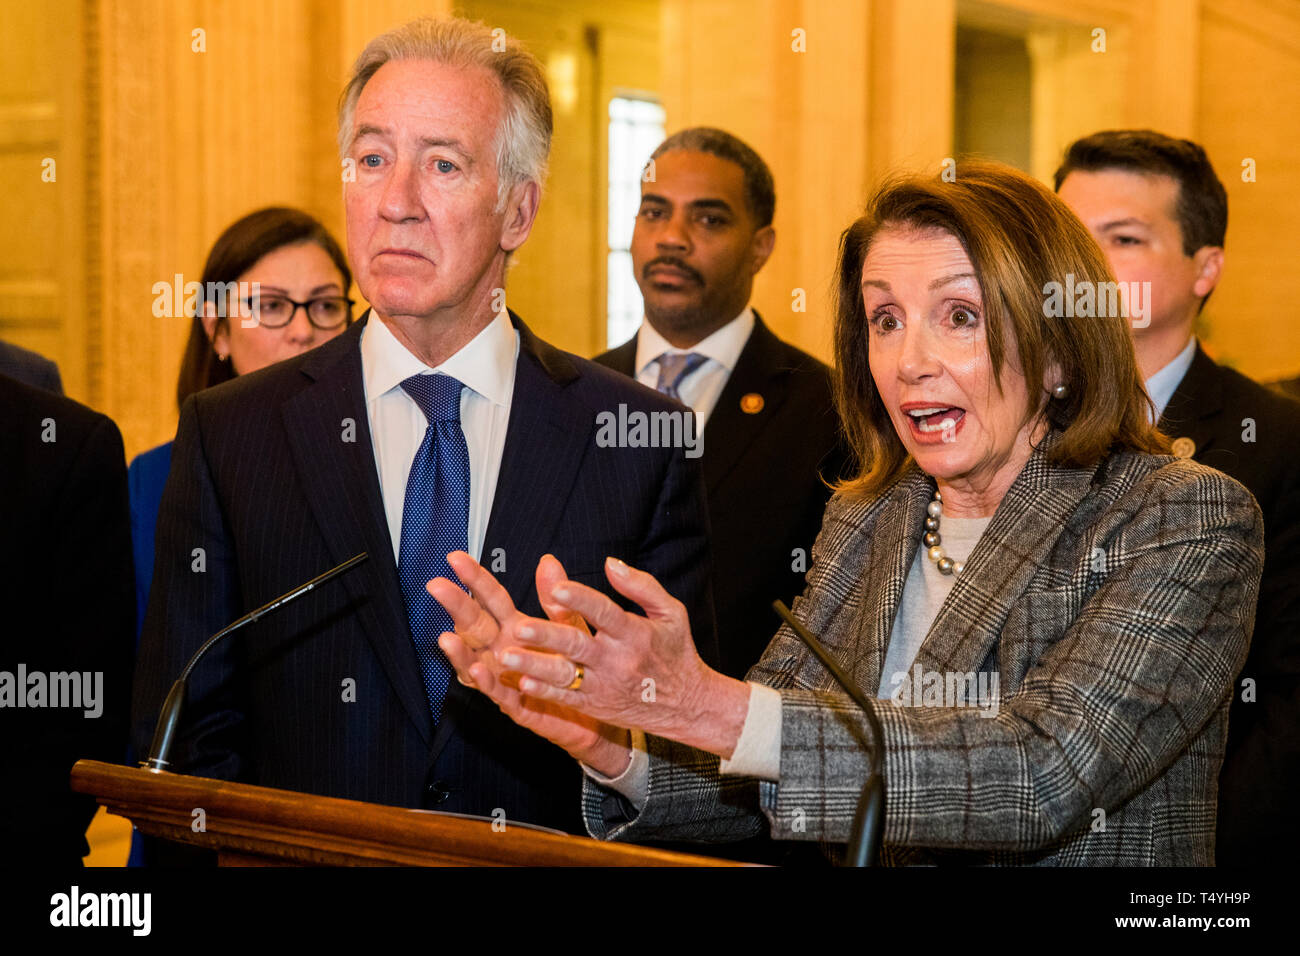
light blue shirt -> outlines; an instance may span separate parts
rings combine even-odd
[[[1163,416],[1165,409],[1189,368],[1194,358],[1196,347],[1196,340],[1193,336],[1182,351],[1167,365],[1147,379],[1145,383],[1147,391],[1155,405],[1155,416],[1153,424]]]

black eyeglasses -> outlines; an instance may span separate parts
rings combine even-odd
[[[351,316],[354,300],[341,296],[331,296],[314,298],[305,302],[299,302],[281,295],[261,295],[243,300],[249,314],[262,326],[273,329],[284,327],[290,323],[299,308],[305,309],[311,324],[318,329],[328,331],[341,327]]]

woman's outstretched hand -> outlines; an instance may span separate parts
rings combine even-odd
[[[609,557],[604,570],[613,589],[644,609],[645,617],[624,610],[610,598],[593,588],[568,580],[553,582],[544,590],[539,573],[539,596],[544,606],[552,604],[557,611],[547,621],[519,616],[506,623],[495,643],[497,661],[507,671],[518,676],[518,686],[525,695],[585,714],[604,724],[639,729],[727,757],[732,756],[748,711],[749,687],[712,670],[700,659],[692,639],[687,610],[649,574]],[[592,627],[575,626],[574,613]]]
[[[451,614],[456,630],[439,635],[439,643],[462,683],[484,692],[510,719],[561,747],[577,759],[609,777],[621,774],[631,759],[628,731],[604,724],[581,713],[521,691],[516,680],[497,663],[495,652],[502,650],[502,639],[508,628],[533,619],[518,612],[507,592],[492,575],[463,551],[448,554],[448,562],[471,593],[467,594],[449,580],[439,577],[427,582],[427,590]],[[546,595],[567,577],[559,561],[548,554],[540,560],[536,573],[536,584],[543,608],[552,621],[585,630],[585,623],[579,615],[555,603]]]

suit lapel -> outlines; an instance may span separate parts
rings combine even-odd
[[[524,556],[542,551],[552,539],[575,480],[595,424],[595,411],[569,398],[564,387],[579,376],[576,368],[565,354],[538,340],[514,314],[510,316],[520,335],[520,350],[508,427],[494,500],[483,548],[483,564],[488,567],[494,549],[501,548]],[[507,554],[505,570],[497,575],[518,607],[533,596],[535,567],[524,567]]]
[[[711,497],[721,482],[733,469],[745,451],[757,439],[786,398],[787,390],[782,372],[783,356],[782,344],[755,313],[755,325],[710,415],[705,429],[702,465],[707,492]],[[753,413],[742,410],[741,398],[748,395],[759,395],[762,400],[761,408]]]
[[[369,560],[342,579],[359,609],[358,614],[400,702],[427,743],[431,735],[431,715],[413,647],[378,480],[366,405],[359,344],[368,314],[337,339],[321,347],[301,367],[313,383],[283,404],[281,413],[302,489],[335,562],[341,562],[361,551],[369,552]]]
[[[841,599],[802,605],[802,622],[837,659],[859,688],[871,696],[876,692],[893,625],[912,558],[920,539],[908,531],[921,524],[934,487],[931,479],[914,466],[881,496],[865,501],[846,501],[837,496],[828,505],[821,534],[831,555],[814,574],[827,576],[820,584]],[[817,668],[809,689],[837,692],[838,684],[826,669]],[[859,600],[856,582],[869,583]]]
[[[597,357],[595,361],[631,378],[636,378],[635,360],[638,341],[638,335],[634,335],[628,342]]]
[[[1199,460],[1214,443],[1215,433],[1215,418],[1222,413],[1224,407],[1221,381],[1215,364],[1204,352],[1198,342],[1192,363],[1175,391],[1158,423],[1159,429],[1176,441],[1181,438],[1190,439],[1195,447],[1192,457]]]
[[[940,609],[914,661],[925,671],[969,671],[979,668],[1002,630],[1010,609],[1024,591],[1031,577],[1044,565],[1061,532],[1092,484],[1093,470],[1051,466],[1044,455],[1056,436],[1051,436],[1034,453],[1005,496]],[[908,531],[919,542],[922,525],[920,518]]]

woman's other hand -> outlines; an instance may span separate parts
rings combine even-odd
[[[599,591],[573,581],[557,580],[544,590],[539,567],[539,596],[557,609],[549,621],[521,617],[510,619],[495,643],[497,661],[502,669],[519,675],[519,689],[528,696],[583,713],[603,723],[644,730],[729,758],[734,752],[748,711],[749,686],[708,668],[695,650],[685,606],[666,592],[653,576],[612,557],[606,560],[606,575],[614,589],[641,607],[646,616],[629,613]],[[575,626],[573,617],[557,619],[565,613],[578,615],[596,630]]]
[[[452,618],[456,631],[440,634],[439,645],[455,669],[460,682],[485,694],[513,721],[552,742],[582,762],[610,778],[625,771],[631,758],[629,733],[556,703],[521,691],[516,680],[499,665],[494,652],[502,649],[503,635],[526,622],[541,623],[518,612],[505,588],[485,569],[464,552],[449,553],[447,561],[471,593],[467,594],[446,578],[435,578],[426,584],[428,592],[445,607]],[[536,582],[542,608],[557,625],[587,629],[581,616],[549,599],[550,592],[567,577],[562,566],[552,555],[543,556],[536,571]]]

